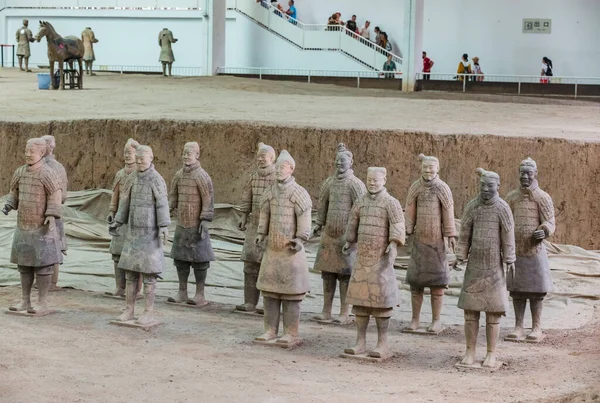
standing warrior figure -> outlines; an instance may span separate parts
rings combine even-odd
[[[107,218],[108,223],[112,225],[119,208],[119,203],[124,197],[136,170],[135,162],[136,158],[136,148],[140,145],[136,140],[129,138],[124,148],[124,157],[125,167],[118,171],[114,178],[112,190],[113,191],[111,201],[109,205],[109,214]],[[125,276],[126,272],[118,267],[123,248],[128,225],[124,224],[115,231],[119,234],[112,237],[109,250],[112,256],[114,263],[116,290],[112,293],[107,293],[108,295],[117,296],[125,296],[126,280]],[[138,284],[138,289],[142,286]]]
[[[56,142],[54,136],[49,135],[45,135],[41,137],[46,143],[46,149],[45,160],[48,166],[55,171],[56,177],[60,178],[61,198],[61,205],[65,203],[67,197],[68,179],[66,171],[63,165],[55,159],[53,152],[56,146]],[[57,232],[60,238],[60,245],[62,254],[66,256],[67,254],[67,242],[64,225],[64,222],[62,218],[57,218],[55,221]],[[62,289],[57,284],[59,276],[59,269],[60,265],[57,263],[54,267],[51,283],[50,291],[56,291]]]
[[[465,321],[466,353],[460,364],[469,366],[475,364],[477,338],[479,327],[480,312],[486,312],[487,354],[482,366],[491,368],[496,367],[496,345],[500,331],[500,319],[505,313],[508,307],[508,298],[506,288],[506,278],[503,263],[507,265],[509,271],[514,271],[515,253],[514,221],[509,205],[499,197],[500,178],[497,173],[478,168],[477,172],[480,176],[480,187],[479,196],[468,203],[463,215],[456,256],[458,261],[468,260],[462,288],[458,303],[458,307],[464,310]]]
[[[168,227],[170,223],[167,191],[165,182],[161,175],[156,171],[153,164],[153,152],[149,146],[142,145],[136,148],[136,166],[137,172],[131,176],[131,184],[125,189],[116,214],[114,222],[110,228],[111,235],[117,235],[116,230],[124,224],[128,224],[121,256],[118,264],[118,268],[126,271],[126,308],[123,314],[118,317],[117,321],[128,321],[134,319],[134,310],[139,278],[143,277],[145,301],[145,312],[137,319],[136,324],[147,325],[154,322],[154,304],[157,279],[163,271],[165,266],[163,247],[168,238]]]
[[[95,55],[93,47],[93,43],[98,43],[98,39],[96,39],[94,32],[90,27],[86,27],[84,31],[82,32],[81,37],[84,47],[84,52],[83,59],[85,63],[86,74],[94,76],[96,74],[92,72],[93,64],[95,60]]]
[[[255,312],[260,296],[260,292],[256,286],[261,262],[263,255],[263,251],[254,243],[257,233],[260,215],[260,202],[265,189],[269,187],[275,183],[275,168],[274,161],[276,156],[274,149],[270,146],[263,143],[259,143],[256,158],[258,169],[252,173],[244,188],[241,205],[242,218],[238,225],[239,230],[246,232],[245,242],[242,250],[241,259],[244,263],[244,305],[236,305],[236,310],[248,312]]]
[[[352,268],[356,257],[356,249],[354,248],[346,253],[341,252],[346,242],[345,233],[351,209],[355,202],[366,193],[366,188],[362,181],[355,176],[352,168],[353,160],[353,155],[341,142],[337,148],[337,152],[335,161],[336,171],[335,175],[326,179],[322,186],[319,201],[318,215],[313,233],[316,237],[323,231],[315,263],[314,269],[321,272],[323,282],[324,304],[321,315],[316,316],[315,319],[323,321],[332,321],[332,306],[338,280],[340,283],[340,297],[341,305],[339,318],[336,322],[346,324],[349,320],[349,305],[345,301]]]
[[[205,283],[210,262],[216,260],[211,244],[208,223],[212,221],[214,216],[213,195],[213,186],[210,176],[199,164],[200,150],[198,142],[189,142],[184,145],[182,156],[183,166],[174,176],[169,193],[169,203],[172,211],[176,209],[177,225],[170,255],[177,269],[179,284],[179,291],[175,298],[168,298],[168,302],[183,303],[199,306],[207,305],[204,294]],[[196,281],[196,292],[192,300],[188,298],[187,285],[191,266],[193,268]]]
[[[457,235],[454,218],[454,208],[452,192],[446,183],[439,178],[439,162],[436,157],[420,154],[419,159],[421,163],[421,178],[413,183],[408,193],[406,205],[406,231],[407,235],[415,234],[406,279],[411,288],[412,319],[407,331],[415,331],[419,329],[421,308],[423,302],[424,288],[429,287],[431,291],[432,323],[426,330],[435,334],[443,330],[440,318],[443,302],[444,291],[450,280],[449,270],[446,255],[446,248],[444,238],[448,239],[449,246],[454,252]]]
[[[34,138],[27,141],[25,156],[26,165],[19,167],[15,172],[11,180],[10,193],[2,212],[6,215],[13,209],[18,210],[17,225],[14,235],[10,261],[17,264],[21,279],[22,291],[22,299],[20,304],[8,308],[12,311],[26,311],[32,314],[45,314],[49,312],[47,304],[47,296],[51,283],[51,277],[55,265],[62,263],[60,239],[56,229],[56,220],[61,218],[61,204],[62,198],[61,179],[53,169],[49,166],[44,158],[46,151],[46,141],[40,138]],[[38,304],[35,308],[31,306],[30,296],[35,274],[38,290]]]
[[[356,315],[357,333],[357,341],[355,346],[344,350],[346,354],[357,355],[366,353],[366,332],[371,315],[375,318],[378,331],[378,340],[376,348],[368,353],[368,357],[385,358],[390,356],[387,340],[388,327],[397,299],[398,286],[393,266],[397,253],[397,247],[405,244],[405,221],[400,202],[389,194],[385,187],[387,170],[381,167],[369,167],[367,177],[367,194],[356,201],[350,214],[346,235],[347,242],[342,249],[348,254],[353,244],[357,243],[358,250],[356,260],[354,264],[346,298],[346,302],[353,305],[352,312]]]
[[[289,346],[297,345],[300,341],[298,334],[301,301],[310,289],[309,268],[303,245],[310,238],[312,202],[309,195],[305,189],[296,183],[292,175],[295,168],[295,161],[287,151],[282,150],[276,162],[276,184],[266,189],[262,197],[259,224],[255,243],[261,246],[267,237],[266,247],[260,268],[257,286],[263,293],[264,305],[264,321],[265,333],[255,339],[259,341],[269,341],[277,338],[281,307],[283,304],[283,321],[284,335],[276,341]]]
[[[171,43],[175,43],[179,40],[173,37],[173,33],[169,29],[165,28],[159,33],[158,42],[161,49],[159,60],[162,64],[162,73],[163,77],[166,77],[166,68],[168,65],[168,75],[171,76],[172,64],[175,60],[174,56]]]
[[[551,197],[538,186],[537,175],[537,164],[530,157],[521,162],[519,170],[521,187],[509,193],[506,199],[514,215],[515,225],[516,257],[514,275],[508,278],[507,287],[513,300],[516,322],[514,331],[507,336],[507,340],[520,340],[524,338],[523,321],[527,302],[529,298],[532,317],[532,330],[526,338],[532,341],[541,341],[543,337],[541,326],[541,320],[543,300],[547,292],[552,291],[552,282],[546,249],[542,240],[553,235],[555,231],[555,219],[553,203]]]
[[[32,31],[28,29],[28,20],[24,18],[22,27],[16,31],[16,40],[18,44],[17,53],[19,63],[19,67],[21,71],[32,72],[28,67],[28,63],[30,55],[30,42],[34,42],[36,40],[33,36]],[[25,70],[23,67],[23,58],[25,61]]]

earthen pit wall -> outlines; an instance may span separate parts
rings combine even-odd
[[[491,135],[437,135],[423,132],[339,130],[232,123],[135,120],[84,120],[37,123],[0,122],[1,194],[7,193],[12,173],[23,161],[25,143],[28,138],[51,134],[57,139],[56,158],[64,164],[69,174],[71,191],[95,188],[110,188],[115,174],[122,166],[122,150],[127,139],[131,137],[154,148],[155,166],[169,184],[174,174],[181,166],[180,155],[184,142],[199,141],[201,149],[201,163],[214,180],[215,202],[238,204],[242,188],[253,164],[255,146],[260,141],[270,144],[278,150],[287,149],[296,160],[296,180],[309,191],[315,204],[322,181],[332,173],[336,145],[342,141],[354,152],[354,172],[365,181],[368,166],[383,166],[388,168],[388,190],[404,204],[410,184],[419,177],[418,153],[438,156],[441,162],[440,177],[448,183],[454,194],[456,217],[460,218],[464,205],[477,194],[478,180],[474,170],[479,166],[498,172],[502,179],[501,192],[503,196],[518,185],[518,165],[523,158],[530,156],[538,162],[541,186],[553,196],[556,210],[558,229],[552,241],[577,245],[590,249],[600,249],[600,210],[598,206],[598,179],[600,171],[600,144],[569,141],[562,139],[503,137]]]

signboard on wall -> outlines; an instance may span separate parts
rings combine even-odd
[[[551,32],[551,19],[527,18],[523,19],[523,33],[529,33],[550,34]]]

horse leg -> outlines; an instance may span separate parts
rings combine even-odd
[[[78,88],[81,89],[83,89],[83,62],[81,58],[78,59],[79,69],[79,84]]]
[[[58,61],[59,65],[59,90],[64,90],[64,84],[65,86],[64,79],[64,61],[59,61],[61,60]]]
[[[50,86],[50,90],[54,90],[54,61],[50,61],[50,78],[51,82]]]

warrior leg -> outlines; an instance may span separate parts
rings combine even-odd
[[[162,62],[162,76],[165,77],[166,77],[166,62]]]
[[[126,288],[125,292],[126,302],[126,308],[124,312],[116,319],[119,321],[126,321],[133,320],[134,316],[135,298],[138,291],[138,282],[141,275],[139,272],[134,272],[129,270],[125,270],[126,274]]]
[[[543,297],[539,298],[530,298],[530,306],[532,317],[532,332],[527,336],[527,340],[540,341],[543,335],[541,327],[541,320],[543,304]]]
[[[486,313],[486,330],[487,350],[487,354],[484,361],[482,365],[484,367],[488,367],[493,368],[496,364],[496,345],[499,337],[500,331],[500,322],[501,314],[495,313]]]
[[[33,314],[42,314],[48,311],[47,298],[48,293],[51,285],[52,267],[50,265],[49,270],[43,269],[38,270],[36,274],[36,281],[38,289],[38,302],[34,307],[30,307],[26,312]]]
[[[476,311],[464,311],[464,315],[465,319],[464,329],[466,341],[466,352],[461,364],[468,365],[474,364],[476,355],[476,347],[477,337],[479,329],[480,312]]]
[[[31,302],[30,297],[33,284],[34,280],[34,272],[33,268],[18,266],[20,274],[22,290],[22,298],[19,304],[9,307],[9,310],[14,311],[25,311],[31,308]]]
[[[505,337],[512,339],[522,339],[524,335],[524,329],[523,325],[525,312],[526,309],[527,299],[519,293],[512,292],[511,295],[513,299],[513,305],[515,313],[515,327],[513,331]]]
[[[115,278],[115,283],[116,287],[114,293],[106,292],[106,295],[117,296],[125,296],[125,288],[126,284],[125,275],[125,270],[118,268],[118,264],[120,256],[118,255],[113,255],[114,266]]]
[[[256,286],[258,278],[258,274],[260,267],[260,263],[252,262],[244,262],[244,304],[240,305],[237,305],[235,309],[239,311],[250,312],[255,311],[260,297],[260,290],[258,290]]]
[[[412,330],[416,330],[419,328],[420,320],[421,309],[423,304],[424,292],[423,288],[411,287],[411,297],[412,317],[411,322],[407,329]]]
[[[57,284],[59,276],[59,270],[60,264],[56,263],[53,268],[53,272],[51,277],[51,281],[50,292],[63,290],[61,289],[63,288],[57,285]]]
[[[441,317],[441,313],[443,305],[444,287],[432,287],[431,290],[432,323],[428,329],[428,332],[432,332],[436,333],[442,330]]]
[[[376,317],[376,323],[378,331],[378,338],[377,345],[375,349],[369,352],[369,356],[377,358],[383,358],[389,355],[389,348],[387,338],[390,319],[389,317]]]
[[[255,338],[255,340],[260,341],[268,341],[277,338],[278,328],[279,328],[281,299],[279,299],[268,297],[263,297],[264,309],[264,328],[265,332],[261,335]]]
[[[168,72],[170,78],[172,75],[172,62],[171,62],[169,63],[168,64]]]
[[[340,310],[340,314],[338,320],[336,321],[342,324],[346,324],[350,321],[349,317],[350,309],[350,305],[345,302],[350,279],[350,275],[339,275],[340,289],[340,301],[341,305]]]
[[[90,70],[90,74],[91,76],[95,76],[97,74],[93,73],[93,61],[91,61],[89,62]]]
[[[206,279],[207,275],[207,271],[210,266],[210,262],[204,262],[200,263],[193,263],[192,266],[194,269],[194,273],[196,281],[196,290],[195,295],[192,299],[188,299],[187,303],[191,305],[204,306],[208,304],[208,301],[205,300],[204,292]]]
[[[175,260],[174,263],[176,267],[178,276],[179,283],[179,287],[178,292],[175,298],[171,297],[168,298],[168,302],[177,303],[182,303],[188,301],[188,281],[190,270],[191,263],[178,260]]]
[[[357,336],[357,340],[355,346],[345,349],[344,351],[346,354],[357,355],[365,353],[366,349],[366,334],[370,316],[366,316],[360,315],[354,312],[356,316]]]
[[[144,312],[136,322],[137,324],[144,325],[151,324],[154,320],[154,307],[156,288],[157,279],[156,275],[152,274],[143,274],[144,288],[145,308]]]
[[[25,57],[25,71],[27,72],[31,72],[31,71],[28,66],[29,61],[29,57]]]
[[[19,67],[21,71],[25,71],[22,66],[23,64],[23,56],[18,56]]]
[[[283,325],[284,333],[282,337],[277,340],[277,343],[285,343],[290,344],[298,340],[300,315],[301,307],[301,300],[282,300],[283,310]]]
[[[326,272],[322,272],[323,289],[324,297],[323,296],[324,303],[323,308],[321,314],[314,317],[314,319],[321,320],[332,320],[332,306],[337,284],[337,274],[333,273]]]

